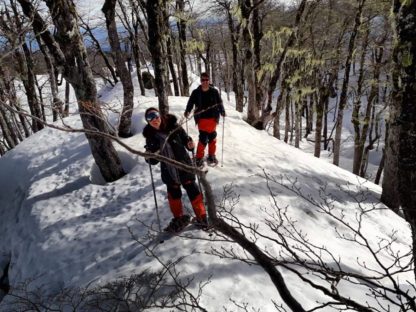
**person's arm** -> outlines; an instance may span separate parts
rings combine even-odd
[[[194,106],[195,102],[194,97],[195,99],[195,91],[196,90],[192,91],[191,95],[188,100],[188,101],[184,114],[184,115],[187,119]]]

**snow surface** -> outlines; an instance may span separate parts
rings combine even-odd
[[[140,157],[115,144],[128,175],[112,183],[105,183],[93,161],[85,135],[47,128],[30,137],[0,159],[0,214],[2,238],[0,242],[0,277],[5,263],[10,259],[9,280],[12,286],[29,281],[29,289],[41,288],[44,293],[52,294],[63,288],[104,284],[115,279],[139,273],[146,269],[157,270],[161,265],[157,259],[147,256],[146,247],[150,249],[165,263],[184,257],[177,266],[182,278],[193,278],[189,289],[197,294],[199,282],[211,281],[203,289],[200,304],[209,311],[239,310],[231,300],[264,311],[276,311],[273,302],[283,303],[266,273],[257,266],[212,255],[212,249],[233,248],[237,254],[242,255],[241,249],[234,244],[222,241],[219,236],[200,231],[190,231],[159,244],[157,239],[148,239],[149,231],[157,232],[158,226],[148,164]],[[283,176],[283,184],[290,186],[289,180],[297,179],[297,185],[304,195],[321,202],[319,189],[324,187],[333,200],[335,214],[344,214],[347,221],[354,223],[360,206],[365,209],[385,207],[377,202],[382,188],[276,139],[264,131],[256,130],[245,123],[241,114],[235,111],[233,102],[224,102],[227,113],[224,124],[221,119],[218,129],[217,155],[221,165],[210,169],[207,177],[212,186],[218,206],[231,207],[232,199],[224,199],[224,188],[232,191],[236,199],[233,213],[245,224],[256,224],[265,235],[276,237],[263,222],[273,207],[272,192],[280,209],[287,208],[288,215],[296,222],[296,228],[303,231],[314,244],[328,248],[336,257],[340,257],[344,269],[353,272],[363,272],[356,262],[365,262],[370,267],[377,266],[365,249],[336,237],[336,229],[347,234],[343,227],[308,201],[278,183],[266,183],[265,172],[278,179]],[[387,209],[377,209],[365,214],[363,232],[368,240],[375,245],[395,231],[397,239],[392,248],[403,254],[409,250],[410,232],[406,222]],[[145,124],[143,114],[146,108],[157,105],[157,99],[150,95],[144,97],[136,95],[133,122],[133,136],[122,141],[143,152],[144,141],[141,132]],[[322,294],[302,283],[296,276],[279,266],[290,290],[307,310],[327,299]],[[152,166],[162,227],[170,221],[171,214],[167,206],[166,187],[161,181],[159,166]],[[364,304],[376,304],[364,294],[363,287],[345,283],[339,286],[345,296],[350,296]],[[120,83],[113,90],[103,89],[100,100],[117,106],[123,95]],[[181,117],[187,102],[187,97],[169,97],[171,113]],[[269,240],[258,238],[258,244],[276,256],[280,248]],[[411,272],[400,275],[400,282],[414,284],[414,276]],[[76,114],[65,121],[74,127],[81,127],[80,118]],[[198,135],[193,121],[185,124],[195,141]],[[6,296],[0,306],[0,311],[12,298]],[[358,204],[361,189],[366,192],[366,197]],[[382,260],[391,263],[388,255],[381,255]],[[184,203],[189,211],[189,201],[184,194]],[[132,235],[143,243],[136,242]]]

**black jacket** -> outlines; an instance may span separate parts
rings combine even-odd
[[[200,119],[214,118],[219,120],[220,115],[224,115],[225,112],[222,100],[218,90],[211,86],[209,88],[206,92],[207,92],[206,97],[208,99],[207,103],[202,101],[202,96],[203,92],[201,86],[192,91],[191,95],[188,101],[186,108],[185,113],[190,113],[195,105],[195,109],[194,116],[196,123]]]
[[[163,118],[165,126],[163,130],[158,130],[147,124],[143,130],[143,135],[146,139],[146,150],[154,153],[159,151],[162,147],[167,148],[166,143],[161,137],[160,135],[164,136],[168,136],[167,141],[171,148],[173,154],[171,158],[180,162],[190,165],[192,165],[192,162],[187,151],[188,150],[187,145],[189,141],[192,141],[192,138],[188,136],[184,129],[178,125],[176,116],[169,114]],[[174,184],[178,183],[172,175],[172,170],[175,170],[174,167],[162,162],[161,165],[161,177],[163,182],[168,185]],[[180,182],[182,184],[188,181],[195,181],[195,175],[181,170],[177,170]],[[158,163],[159,161],[150,158],[146,161],[153,165]],[[164,155],[162,150],[160,155]]]

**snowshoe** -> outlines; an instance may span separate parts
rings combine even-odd
[[[189,215],[184,215],[180,217],[176,217],[171,220],[169,224],[164,230],[165,232],[176,233],[180,232],[181,231],[189,224],[191,219]]]
[[[207,162],[208,166],[209,166],[213,167],[218,165],[218,161],[215,155],[210,155],[209,157],[208,155]]]
[[[206,215],[201,218],[194,218],[193,220],[193,224],[198,228],[204,230],[208,230],[209,228],[208,220]]]

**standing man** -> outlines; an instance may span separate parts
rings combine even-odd
[[[189,99],[187,105],[184,115],[187,119],[195,105],[194,117],[195,121],[198,126],[199,134],[199,140],[196,155],[196,165],[200,167],[203,165],[203,159],[206,146],[208,143],[208,154],[207,163],[212,166],[217,165],[218,161],[215,154],[216,152],[216,138],[217,136],[216,127],[219,121],[220,115],[225,117],[225,112],[221,97],[217,89],[210,85],[209,75],[204,72],[200,78],[201,84],[197,89],[193,90]]]

